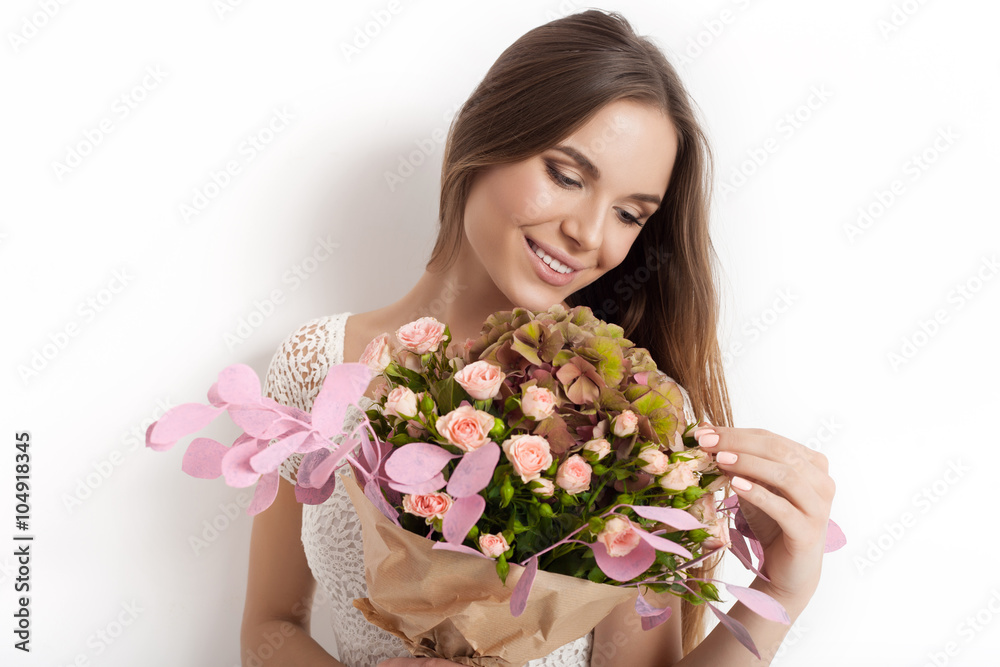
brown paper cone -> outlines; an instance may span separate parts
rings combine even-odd
[[[351,470],[340,476],[362,524],[366,580],[369,598],[356,598],[353,603],[371,623],[402,639],[414,657],[439,657],[465,665],[481,667],[519,667],[585,635],[618,606],[637,597],[636,587],[618,587],[538,570],[524,613],[515,619],[509,609],[510,594],[525,568],[512,563],[505,587],[498,577],[494,560],[432,548],[434,541],[400,528],[383,515],[365,495]]]

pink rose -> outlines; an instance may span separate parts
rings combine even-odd
[[[386,400],[384,414],[394,415],[403,418],[411,418],[417,415],[417,398],[414,392],[407,387],[403,386],[397,386],[390,391]]]
[[[554,483],[571,495],[580,493],[589,489],[592,475],[592,468],[583,457],[577,454],[573,454],[564,460],[558,467]]]
[[[391,362],[390,346],[389,346],[387,333],[383,333],[369,342],[360,358],[359,362],[366,364],[376,373],[382,373]]]
[[[625,437],[633,434],[637,431],[638,416],[631,410],[626,409],[614,419],[613,430],[614,434],[619,437]]]
[[[647,447],[640,452],[638,456],[639,460],[645,463],[640,469],[653,475],[661,475],[666,472],[670,463],[669,456],[655,447]]]
[[[711,470],[715,467],[715,462],[713,457],[707,452],[699,448],[694,448],[690,449],[686,449],[674,457],[678,460],[688,459],[688,464],[695,472],[703,472]]]
[[[440,417],[436,423],[436,428],[443,438],[452,444],[467,452],[477,449],[489,441],[489,433],[495,422],[495,418],[490,413],[477,409],[470,405],[463,405]]]
[[[727,517],[718,513],[715,507],[715,500],[713,496],[705,495],[694,502],[688,510],[697,519],[709,527],[705,529],[711,536],[702,542],[703,547],[708,550],[720,548],[730,543]]]
[[[484,360],[479,360],[463,367],[454,377],[457,383],[467,391],[471,397],[477,400],[491,399],[497,396],[501,384],[506,376],[499,367]]]
[[[491,558],[497,558],[509,549],[509,544],[502,534],[490,534],[481,534],[478,539],[480,549],[483,553]]]
[[[555,489],[554,483],[550,480],[542,478],[539,478],[532,481],[532,492],[542,497],[550,497],[554,495]]]
[[[585,451],[589,451],[595,453],[595,460],[599,461],[611,452],[611,445],[607,440],[602,437],[590,440],[586,442],[583,448]]]
[[[551,465],[553,461],[549,444],[543,436],[529,435],[520,435],[507,439],[502,445],[503,451],[512,464],[515,472],[520,476],[523,483],[527,483],[540,477],[540,473]]]
[[[556,398],[554,394],[546,388],[534,385],[528,387],[524,390],[521,405],[522,412],[527,416],[536,421],[540,421],[549,417],[554,411],[556,404]]]
[[[442,519],[453,504],[453,499],[445,492],[434,492],[426,494],[404,494],[402,503],[404,511],[411,514],[425,518],[426,523],[431,524],[434,519]]]
[[[633,523],[626,518],[615,516],[605,522],[605,528],[596,536],[598,541],[603,543],[609,555],[615,557],[626,556],[639,544],[642,539],[638,533],[633,529]]]
[[[660,486],[666,490],[683,491],[688,487],[698,485],[698,480],[688,461],[678,461],[667,466],[665,473],[659,480]]]
[[[418,354],[437,351],[444,337],[445,325],[432,317],[423,317],[402,326],[395,332],[396,337],[405,348]]]

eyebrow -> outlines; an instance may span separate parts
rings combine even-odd
[[[579,166],[585,170],[596,180],[600,178],[600,170],[584,155],[579,151],[571,146],[565,145],[560,145],[553,148],[565,154],[578,163]],[[649,194],[636,193],[629,196],[629,198],[658,205],[663,201],[660,196]]]

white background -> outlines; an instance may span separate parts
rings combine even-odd
[[[242,361],[263,373],[280,339],[309,318],[374,309],[396,299],[418,278],[434,241],[442,145],[432,139],[506,46],[530,28],[582,8],[572,2],[404,2],[385,27],[370,22],[389,2],[245,1],[233,7],[209,0],[146,3],[105,0],[58,3],[7,1],[0,15],[0,88],[3,92],[0,254],[4,310],[0,499],[0,591],[4,665],[237,665],[251,518],[227,513],[253,491],[189,477],[179,470],[185,445],[158,454],[141,446],[145,427],[169,405],[201,401],[221,368]],[[1000,235],[996,204],[1000,56],[995,37],[1000,5],[988,1],[703,2],[606,2],[664,48],[696,98],[718,159],[717,182],[736,186],[716,198],[711,232],[721,258],[727,376],[738,426],[765,428],[826,452],[838,488],[832,515],[848,535],[848,546],[826,556],[820,588],[795,626],[775,665],[995,665],[1000,651],[1000,575],[996,563],[997,382]],[[32,433],[32,654],[13,651],[13,433]],[[189,220],[180,213],[231,159],[241,171]],[[294,116],[253,158],[240,146],[267,127],[277,109]],[[385,179],[413,154],[420,164],[393,189]],[[202,433],[230,443],[236,430],[226,417]],[[374,37],[349,59],[343,51],[367,25]],[[721,578],[741,584],[751,579],[734,558]],[[322,609],[313,621],[321,642],[334,649]],[[123,621],[130,623],[109,645],[97,638]],[[319,238],[335,246],[325,261],[315,261]],[[58,170],[73,150],[86,154],[74,169]],[[294,267],[313,269],[305,281],[292,281]],[[112,128],[88,150],[104,118]],[[257,323],[232,344],[243,319]],[[859,208],[874,212],[859,225]]]

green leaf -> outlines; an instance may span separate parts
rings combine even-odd
[[[514,489],[511,483],[510,475],[506,475],[500,490],[501,498],[501,507],[507,507],[510,503],[514,495]]]
[[[603,583],[606,581],[607,577],[602,570],[598,567],[594,567],[588,572],[587,578],[591,581],[595,583]]]
[[[507,577],[509,573],[509,565],[505,557],[502,553],[497,559],[496,566],[496,570],[503,584],[505,585]]]
[[[719,596],[717,587],[711,583],[707,582],[697,582],[700,587],[702,595],[706,598],[713,601],[722,602]]]

